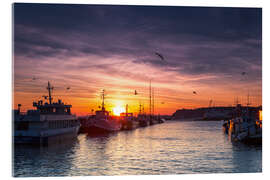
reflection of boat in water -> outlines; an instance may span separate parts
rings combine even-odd
[[[222,127],[224,133],[227,134],[228,134],[229,124],[229,120],[223,120]]]
[[[96,115],[90,116],[88,117],[84,124],[82,124],[82,126],[83,132],[92,133],[100,133],[115,132],[120,130],[121,129],[121,125],[118,120],[109,115],[109,111],[106,111],[104,101],[104,89],[102,92],[102,105],[101,110],[96,111],[95,114]]]
[[[68,138],[72,138],[77,137],[78,129],[79,131],[80,124],[75,115],[72,115],[70,109],[73,106],[64,104],[60,99],[56,102],[52,102],[51,91],[53,88],[48,81],[48,87],[47,87],[49,95],[47,96],[42,96],[46,99],[49,98],[49,103],[47,102],[43,104],[43,101],[33,102],[33,106],[36,107],[36,110],[28,110],[26,114],[20,113],[20,105],[18,105],[18,110],[14,110],[14,142],[17,144],[39,144],[46,145],[51,143],[55,143],[64,142]]]
[[[236,113],[235,117],[228,121],[223,124],[223,127],[224,131],[228,133],[228,135],[229,139],[233,142],[240,141],[240,142],[253,143],[262,143],[262,120],[261,115],[262,111],[260,110],[254,110],[256,111],[246,108],[245,110],[241,108],[241,104],[238,104],[236,108]]]

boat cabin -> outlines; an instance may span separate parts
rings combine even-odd
[[[58,102],[56,102],[49,104],[47,102],[43,104],[43,101],[41,100],[37,102],[33,102],[33,107],[36,107],[38,112],[41,114],[56,114],[71,115],[70,107],[71,109],[72,105],[65,105],[59,98]],[[27,112],[30,113],[35,113],[33,112]]]

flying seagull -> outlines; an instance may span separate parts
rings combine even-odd
[[[137,95],[138,94],[136,90],[135,89],[134,95]]]
[[[197,95],[196,91],[192,91],[194,92],[192,93]]]
[[[71,88],[69,87],[65,88],[68,90]]]
[[[164,57],[162,57],[164,56],[159,53],[155,52],[155,54],[159,57],[161,57],[159,58],[163,61],[165,61]]]

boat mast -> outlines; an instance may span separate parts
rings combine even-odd
[[[142,109],[142,105],[140,101],[139,108],[139,114],[141,114],[141,109],[142,111],[141,107]]]
[[[51,86],[49,81],[48,80],[48,84],[47,88],[49,96],[49,104],[51,104],[52,100],[51,94],[51,90],[53,90],[53,87]]]
[[[105,90],[103,88],[102,93],[102,111],[105,111],[105,106],[104,102],[105,94]]]
[[[150,78],[149,92],[149,99],[150,97],[149,102],[149,114],[151,117],[152,111],[152,107],[151,102],[152,104],[151,95],[151,80]]]
[[[247,100],[247,108],[250,104],[249,97],[249,93],[248,91]]]
[[[126,104],[126,116],[128,116],[128,104]]]
[[[240,104],[239,103],[238,97],[237,95],[236,101],[236,105]]]
[[[153,88],[152,95],[152,114],[154,115],[155,114],[154,111],[154,90]]]
[[[211,108],[212,102],[212,98],[209,102],[209,106],[207,107]]]

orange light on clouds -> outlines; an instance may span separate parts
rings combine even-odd
[[[14,87],[13,91],[14,98],[13,107],[17,109],[17,104],[22,104],[21,110],[25,111],[29,109],[33,109],[32,102],[41,99],[43,95],[47,95],[46,85],[49,80],[54,87],[53,93],[53,101],[57,101],[58,98],[64,102],[72,105],[72,113],[79,115],[84,115],[91,114],[100,109],[101,104],[101,100],[100,96],[102,89],[105,89],[105,106],[106,110],[110,111],[115,115],[120,115],[121,112],[125,112],[125,107],[128,103],[128,111],[138,115],[141,104],[145,113],[149,113],[149,78],[152,78],[152,87],[155,91],[154,108],[156,114],[173,114],[177,109],[186,108],[208,107],[211,98],[214,102],[215,106],[225,106],[232,105],[237,96],[243,105],[246,99],[245,89],[249,89],[250,96],[250,100],[253,106],[261,105],[262,100],[261,81],[249,81],[251,82],[233,81],[230,77],[219,75],[212,75],[204,74],[199,76],[193,75],[181,74],[181,72],[169,71],[148,65],[135,63],[127,57],[118,57],[114,59],[108,59],[101,57],[91,56],[87,57],[69,58],[65,58],[65,67],[60,59],[54,58],[46,58],[38,64],[33,62],[29,63],[29,58],[25,59],[24,57],[16,56],[14,71]],[[87,62],[88,66],[84,68],[78,68],[82,64],[86,64]],[[38,79],[34,80],[30,79],[35,75]],[[44,69],[50,69],[50,72],[44,71]],[[134,95],[135,89],[138,94]],[[192,93],[195,89],[196,95]],[[70,87],[69,91],[66,87]]]

